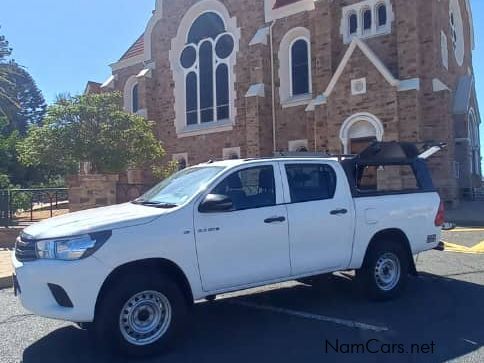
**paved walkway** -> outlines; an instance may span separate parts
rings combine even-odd
[[[5,249],[0,249],[0,289],[6,288],[12,286],[12,279],[11,281],[13,269],[11,263],[11,250]]]

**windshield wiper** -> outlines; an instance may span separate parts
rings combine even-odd
[[[153,201],[149,201],[141,199],[137,199],[132,202],[133,204],[137,204],[145,206],[160,208],[164,208],[168,209],[177,207],[179,205],[172,203],[163,202]]]

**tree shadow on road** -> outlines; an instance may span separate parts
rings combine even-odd
[[[482,285],[423,273],[417,278],[412,278],[407,290],[401,298],[392,302],[378,303],[367,301],[358,290],[355,281],[339,276],[334,276],[311,286],[301,284],[296,286],[222,299],[212,303],[200,303],[195,305],[184,335],[169,352],[162,357],[147,359],[142,362],[283,362],[310,362],[355,361],[355,356],[325,352],[326,339],[351,344],[364,343],[370,339],[376,339],[386,344],[429,344],[434,341],[436,349],[434,353],[417,355],[358,354],[357,361],[403,361],[442,362],[458,358],[482,348],[484,344],[484,315],[481,310],[484,299],[484,289]],[[112,357],[95,349],[87,333],[72,326],[57,330],[28,347],[24,352],[23,363],[129,362],[134,360]],[[387,327],[388,331],[382,332],[353,328],[327,322],[290,315],[291,310]],[[283,309],[289,312],[260,310],[243,304],[248,303]]]

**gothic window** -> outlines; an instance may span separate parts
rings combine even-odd
[[[198,17],[192,24],[187,37],[187,43],[180,56],[180,63],[184,71],[185,87],[186,125],[194,125],[225,120],[230,118],[230,101],[229,80],[230,58],[234,51],[235,45],[233,36],[226,31],[224,21],[215,12],[206,12]]]
[[[453,44],[453,48],[455,49],[458,41],[456,27],[455,21],[455,17],[453,12],[451,12],[450,15],[450,25],[451,37]]]
[[[479,126],[474,109],[471,109],[468,118],[468,130],[470,142],[471,150],[471,170],[473,174],[477,175],[481,175],[480,139],[479,130]]]
[[[454,52],[455,58],[458,66],[463,66],[464,62],[465,54],[465,48],[464,25],[461,7],[459,0],[449,0],[449,29],[450,37],[452,44],[452,48]]]
[[[309,48],[309,42],[305,39],[298,39],[291,45],[291,82],[292,86],[291,91],[293,96],[303,95],[310,93],[310,64],[309,59],[310,55]]]
[[[363,31],[366,32],[370,32],[372,28],[372,13],[371,9],[365,9],[363,12]]]
[[[138,84],[136,84],[133,86],[132,93],[132,111],[133,113],[137,113],[139,110],[139,89]]]
[[[133,75],[127,79],[124,86],[123,95],[123,99],[124,107],[125,111],[133,113],[137,113],[141,110],[140,103],[140,99],[139,86],[137,77]]]
[[[387,23],[387,8],[385,4],[379,4],[377,7],[378,25],[380,27],[382,27],[386,25]]]
[[[356,34],[357,33],[358,25],[358,18],[356,13],[351,13],[349,16],[348,20],[349,28],[349,34],[352,35]]]
[[[392,23],[394,16],[391,0],[363,0],[343,7],[342,12],[342,26],[340,27],[343,38],[343,43],[348,44],[356,37],[364,39],[371,37],[389,34],[392,32]]]

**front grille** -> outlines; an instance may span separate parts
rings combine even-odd
[[[21,236],[17,238],[15,246],[15,255],[18,261],[22,262],[26,262],[33,261],[37,259],[35,247],[35,241],[27,239]]]

